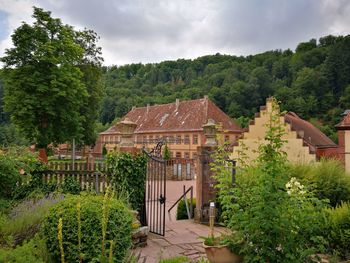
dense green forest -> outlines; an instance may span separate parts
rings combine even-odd
[[[105,75],[106,95],[103,100],[100,121],[104,123],[108,123],[128,112],[132,106],[143,106],[147,104],[158,104],[174,102],[176,98],[183,99],[196,99],[207,95],[225,112],[233,118],[239,118],[239,122],[245,126],[247,118],[251,118],[261,105],[265,105],[265,99],[272,95],[281,101],[283,110],[293,111],[302,117],[313,122],[334,139],[333,126],[340,120],[342,112],[350,106],[350,36],[326,36],[318,40],[314,39],[299,44],[294,53],[290,50],[276,50],[245,57],[241,57],[218,54],[200,57],[193,60],[180,59],[176,61],[167,61],[156,64],[132,64],[119,67],[115,66],[105,69]]]
[[[276,50],[244,57],[217,54],[200,57],[192,60],[180,59],[176,61],[166,61],[156,64],[133,64],[121,66],[104,67],[104,96],[101,107],[99,122],[106,125],[121,117],[134,106],[141,106],[174,102],[176,98],[184,100],[200,98],[207,95],[225,112],[244,126],[269,96],[275,96],[281,103],[284,110],[293,111],[303,118],[309,120],[320,128],[328,135],[336,140],[334,126],[341,118],[341,114],[346,109],[350,108],[350,35],[346,36],[328,36],[300,43],[294,52],[290,50]],[[9,118],[1,109],[2,88],[0,82],[0,119],[2,126],[9,125]],[[106,127],[99,125],[100,129]]]

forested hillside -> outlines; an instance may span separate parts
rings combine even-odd
[[[310,120],[328,135],[335,139],[334,125],[340,120],[342,112],[346,109],[350,109],[350,35],[348,36],[326,36],[318,40],[313,39],[299,44],[294,52],[290,50],[280,50],[270,51],[260,54],[243,57],[224,55],[219,54],[200,57],[193,60],[180,59],[176,61],[166,61],[156,64],[132,64],[119,67],[115,66],[103,68],[105,92],[101,107],[99,123],[107,124],[127,113],[134,106],[141,106],[174,102],[176,98],[184,100],[200,98],[207,95],[224,111],[242,125],[246,125],[247,121],[258,110],[259,106],[264,105],[266,97],[273,95],[282,102],[282,109],[290,111],[294,111],[303,118]],[[6,123],[6,133],[11,137],[14,133],[14,128],[9,123],[8,115],[3,113],[2,104],[2,87],[0,82],[0,120],[2,124]],[[4,134],[4,127],[0,127],[0,133]]]
[[[333,126],[339,121],[341,113],[350,106],[350,36],[326,36],[317,41],[313,39],[299,44],[294,53],[290,50],[276,50],[245,57],[240,57],[216,54],[191,60],[166,61],[158,64],[134,64],[117,67],[112,67],[105,69],[106,94],[103,101],[101,112],[101,123],[107,123],[122,116],[134,106],[144,106],[148,103],[155,104],[174,102],[176,98],[183,99],[195,99],[208,95],[221,109],[234,118],[238,118],[244,124],[245,117],[251,118],[260,105],[264,105],[266,97],[274,95],[282,102],[283,109],[295,112],[302,117],[311,121],[322,128],[328,135],[332,135]]]

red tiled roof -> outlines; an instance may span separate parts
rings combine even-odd
[[[135,133],[159,132],[168,131],[166,132],[177,131],[195,131],[202,130],[202,126],[211,118],[217,123],[222,123],[223,131],[241,132],[241,128],[228,116],[222,111],[212,102],[209,99],[205,98],[201,99],[187,101],[183,101],[167,104],[144,107],[134,108],[123,117],[123,121],[127,118],[137,124],[137,127]],[[113,126],[101,134],[117,133],[117,129]]]
[[[288,112],[284,117],[286,122],[290,124],[292,128],[292,130],[296,131],[299,137],[302,137],[305,143],[316,148],[329,147],[336,147],[337,145],[329,138],[317,128],[311,124],[311,123],[300,118],[296,113],[292,112]]]
[[[346,115],[340,123],[336,125],[336,128],[339,129],[350,129],[350,112],[347,112]]]
[[[119,133],[121,132],[117,131],[116,126],[114,125],[112,126],[106,130],[98,134],[112,134]]]

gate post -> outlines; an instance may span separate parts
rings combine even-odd
[[[210,163],[212,162],[211,153],[217,149],[217,144],[216,137],[217,129],[215,123],[210,118],[207,123],[203,127],[205,138],[205,145],[197,147],[197,161],[198,173],[196,181],[196,205],[194,218],[196,222],[201,222],[203,218],[206,218],[206,213],[209,212],[204,209],[209,202],[215,199],[216,193],[214,186],[214,181],[212,177],[213,173],[210,168]]]

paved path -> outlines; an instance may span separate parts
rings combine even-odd
[[[193,180],[175,181],[167,180],[167,184],[166,199],[166,222],[172,221],[176,221],[176,207],[175,207],[171,210],[170,214],[168,214],[168,210],[177,200],[183,193],[183,186],[185,186],[187,191],[189,187],[193,186],[193,196],[195,199],[196,195],[196,182],[197,181]],[[187,194],[187,198],[189,198],[191,194]]]
[[[202,244],[202,240],[198,237],[203,236],[208,236],[209,232],[209,228],[208,226],[195,223],[191,220],[179,220],[181,221],[167,222],[166,227],[166,233],[164,237],[150,233],[148,237],[148,245],[144,248],[138,248],[134,251],[137,256],[141,252],[139,263],[158,263],[160,259],[169,258],[179,256],[187,256],[188,258],[196,260],[202,257],[205,258],[205,254]],[[225,232],[226,228],[219,228],[215,227],[215,236]]]

